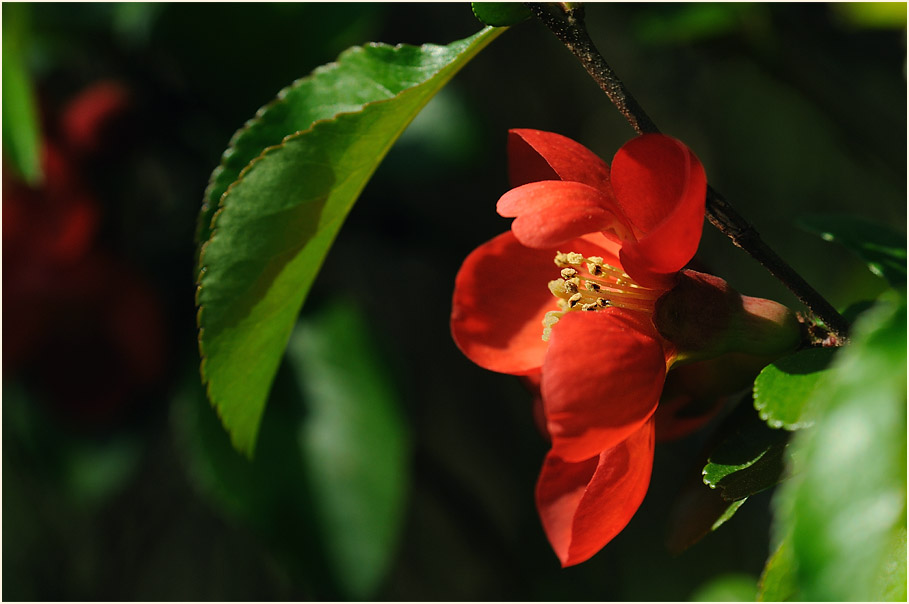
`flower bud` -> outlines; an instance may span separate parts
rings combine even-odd
[[[732,352],[771,357],[796,349],[800,340],[800,325],[790,309],[774,301],[741,295],[719,277],[684,269],[679,275],[678,283],[656,301],[653,322],[660,335],[673,344],[679,352],[675,362],[701,360]]]

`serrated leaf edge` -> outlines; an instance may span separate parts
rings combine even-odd
[[[226,168],[225,163],[234,152],[239,141],[247,132],[265,119],[265,115],[271,112],[274,108],[287,102],[287,97],[290,93],[306,83],[341,67],[343,62],[351,56],[361,53],[367,48],[385,48],[398,54],[403,49],[415,49],[432,54],[435,50],[447,46],[433,43],[426,43],[419,46],[403,43],[394,45],[378,42],[369,42],[362,45],[352,46],[341,52],[334,61],[317,66],[308,74],[295,80],[290,84],[281,89],[273,99],[258,109],[254,115],[235,131],[229,140],[227,148],[222,153],[218,164],[209,176],[208,183],[203,194],[203,202],[198,214],[196,236],[202,235],[202,220],[211,208],[211,193],[215,186],[218,177]],[[481,36],[484,32],[491,29],[505,29],[488,26],[475,34],[459,41]],[[311,130],[315,123],[322,120],[317,120],[306,129],[288,133],[285,137]],[[219,209],[230,187],[229,185],[217,200]],[[363,104],[355,113],[362,110],[367,104],[386,101],[391,99],[383,99]],[[214,229],[216,210],[208,225],[210,230]],[[200,261],[197,268],[201,268],[201,246],[198,255]],[[234,183],[242,177],[242,169]],[[342,114],[338,113],[330,118],[324,118],[329,120]],[[251,160],[250,164],[259,158],[262,154]],[[272,146],[279,146],[285,142],[283,141]],[[205,242],[199,242],[202,247]],[[211,238],[211,234],[206,241]]]
[[[742,465],[734,466],[736,469],[723,476],[723,478],[752,466],[765,456],[770,449],[770,446],[754,459]],[[726,465],[724,464],[716,464],[708,459],[708,463],[702,470],[702,479],[703,483],[712,489],[716,489],[719,484],[719,480],[715,485],[707,481],[707,466],[712,465]]]
[[[308,129],[288,134],[277,144],[266,148],[240,171],[236,180],[232,182],[218,200],[218,208],[212,216],[210,227],[211,231],[209,237],[200,247],[194,301],[196,308],[197,341],[200,358],[199,372],[209,403],[215,410],[219,419],[229,434],[234,447],[240,451],[233,432],[224,421],[221,407],[211,399],[211,383],[205,372],[207,357],[203,343],[204,329],[202,322],[205,306],[199,302],[203,284],[204,274],[207,268],[204,258],[208,246],[218,233],[217,220],[226,207],[226,201],[230,193],[258,163],[264,159],[268,154],[276,152],[285,146],[289,141],[308,134],[325,124],[351,118],[362,113],[368,107],[392,102],[400,95],[412,90],[435,77],[452,64],[448,63],[428,77],[422,83],[412,86],[389,98],[365,103],[358,110],[339,113],[329,118],[314,121]],[[278,96],[269,103],[258,110],[255,116],[246,122],[231,138],[231,142],[248,129],[254,120],[261,120],[265,110],[279,102],[283,102],[290,88],[302,80],[315,77],[320,69],[336,68],[345,55],[358,50],[362,50],[363,46],[356,46],[347,49],[333,62],[317,67],[311,73],[279,91]],[[508,28],[487,26],[480,31],[465,39],[480,38],[489,31],[498,32],[487,39],[475,50],[474,54],[478,53]],[[402,44],[392,46],[381,43],[370,43],[365,46],[388,47],[397,51],[404,47],[417,48],[421,50],[444,48],[445,45],[429,43],[418,46]],[[223,162],[234,147],[230,144],[222,155],[222,162],[212,173],[206,194],[212,185],[217,171],[223,168]],[[379,156],[383,159],[390,148],[410,123],[408,120]],[[255,436],[248,448],[242,451],[247,457],[252,458],[256,442]],[[461,68],[454,70],[441,86],[445,85]],[[432,97],[429,98],[414,115],[418,113]],[[354,198],[355,202],[362,190],[362,186]]]

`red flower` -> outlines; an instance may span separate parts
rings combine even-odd
[[[725,328],[744,324],[729,308],[752,305],[717,278],[681,269],[691,260],[699,245],[705,208],[706,177],[701,163],[683,143],[662,135],[643,135],[628,142],[617,152],[611,167],[583,146],[560,135],[532,130],[513,130],[509,138],[510,177],[514,187],[498,201],[498,213],[514,219],[511,230],[480,246],[466,258],[456,278],[451,324],[455,342],[470,359],[486,369],[539,380],[546,426],[552,443],[537,484],[536,501],[545,531],[563,566],[575,565],[591,557],[627,525],[647,492],[654,450],[654,417],[668,368],[676,361],[699,357],[691,351],[726,352],[717,345],[719,331],[703,324],[716,319]],[[704,313],[691,324],[677,325],[679,312],[691,315],[692,298],[698,303],[706,297],[706,307],[722,311]],[[665,296],[684,281],[683,295]],[[789,325],[789,316],[768,319]]]

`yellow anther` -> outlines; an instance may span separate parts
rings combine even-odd
[[[586,258],[581,254],[573,252],[567,253],[557,252],[553,262],[560,267],[561,278],[549,282],[549,289],[556,298],[559,310],[547,312],[543,322],[543,340],[548,341],[553,327],[566,312],[575,310],[584,311],[598,311],[612,306],[623,309],[652,313],[656,300],[664,291],[643,287],[634,282],[629,275],[620,269],[605,263],[603,257],[593,256]]]
[[[559,320],[563,316],[564,312],[554,311],[550,311],[546,313],[542,322],[544,328],[542,336],[543,341],[548,341],[551,334],[552,328]]]
[[[548,283],[549,291],[554,295],[560,298],[567,299],[571,294],[567,292],[565,287],[566,281],[562,279],[556,279],[558,280],[553,280]]]

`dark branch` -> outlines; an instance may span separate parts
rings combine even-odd
[[[526,3],[529,8],[580,61],[590,75],[638,134],[661,132],[604,59],[590,38],[585,27],[583,7],[575,3]],[[830,303],[813,288],[763,241],[754,227],[748,222],[713,188],[709,186],[706,201],[706,214],[709,222],[730,238],[734,244],[747,252],[794,293],[799,300],[836,335],[841,344],[847,340],[849,325]]]

